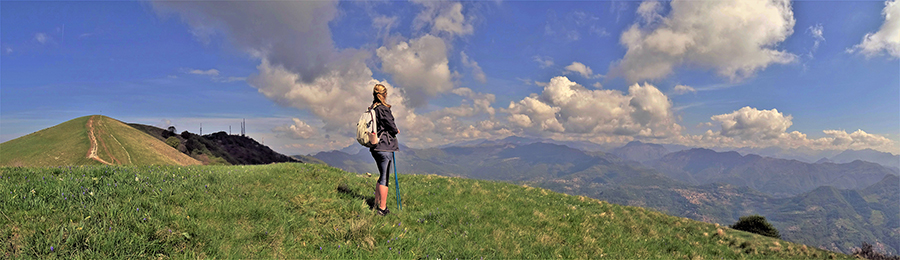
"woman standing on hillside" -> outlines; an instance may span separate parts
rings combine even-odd
[[[389,173],[393,166],[392,157],[392,153],[398,151],[399,148],[396,136],[399,132],[394,122],[394,118],[390,109],[391,105],[385,102],[388,94],[387,89],[383,84],[376,84],[373,91],[373,101],[372,106],[375,112],[377,124],[377,134],[379,137],[379,141],[377,145],[369,149],[377,164],[380,175],[375,187],[375,205],[377,214],[383,216],[390,213],[386,206],[386,200],[389,188],[388,187]]]

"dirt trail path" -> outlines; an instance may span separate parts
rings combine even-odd
[[[96,116],[92,116],[87,123],[88,132],[91,143],[90,149],[87,155],[87,158],[95,160],[99,162],[107,165],[111,165],[111,163],[105,161],[97,156],[97,152],[98,148],[97,140],[94,134],[93,122]]]

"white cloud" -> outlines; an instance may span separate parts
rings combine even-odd
[[[34,40],[42,44],[46,44],[48,42],[52,39],[50,36],[45,33],[35,33],[33,39],[34,37]]]
[[[464,52],[460,52],[461,57],[461,61],[463,65],[472,69],[473,76],[478,82],[482,83],[486,83],[486,76],[482,69],[478,64],[476,61],[470,59],[466,53]]]
[[[858,130],[849,134],[843,130],[825,130],[823,131],[828,137],[813,140],[814,143],[821,144],[829,144],[833,147],[838,147],[841,149],[852,149],[879,148],[883,149],[892,147],[893,142],[889,139],[881,135],[869,134],[862,130]]]
[[[427,34],[417,39],[413,39],[408,42],[402,41],[389,46],[382,46],[376,50],[377,55],[382,61],[382,70],[390,74],[396,83],[405,90],[408,97],[408,106],[417,107],[425,105],[428,98],[433,97],[440,93],[450,91],[454,86],[452,80],[454,75],[449,68],[447,54],[447,47],[442,39],[429,34]]]
[[[390,32],[392,28],[396,26],[399,18],[395,16],[389,17],[381,15],[383,16],[378,16],[373,18],[373,27],[379,30],[379,35],[386,35]]]
[[[599,75],[594,75],[592,69],[589,67],[579,62],[573,62],[573,63],[565,67],[566,71],[567,72],[563,74],[568,74],[568,72],[573,72],[577,73],[586,78],[595,78],[601,76]]]
[[[208,42],[211,35],[221,32],[240,48],[257,58],[282,67],[299,75],[299,80],[308,83],[331,72],[336,53],[328,24],[338,14],[337,1],[268,1],[256,2],[234,1],[155,1],[151,4],[161,13],[172,12],[177,13],[190,26],[199,40]]]
[[[884,16],[884,22],[876,33],[868,33],[863,37],[862,42],[847,50],[850,52],[858,52],[863,54],[867,57],[871,57],[880,55],[884,53],[895,58],[900,58],[900,4],[896,0],[885,2],[885,7],[882,12],[882,16]]]
[[[751,147],[758,148],[762,147],[801,148],[808,148],[820,150],[831,150],[862,149],[869,148],[881,151],[895,151],[894,142],[885,136],[867,133],[861,129],[851,133],[841,130],[824,130],[825,137],[811,139],[805,134],[798,131],[786,132],[792,124],[792,116],[783,114],[776,109],[768,110],[760,110],[749,107],[745,107],[731,113],[714,116],[710,118],[718,123],[721,127],[720,131],[709,130],[702,135],[682,135],[676,143],[693,146],[710,147]],[[714,123],[704,123],[700,126],[714,126]]]
[[[756,138],[769,139],[778,137],[788,129],[792,124],[793,117],[790,115],[785,116],[776,109],[768,110],[759,110],[755,108],[748,107],[744,107],[729,114],[716,115],[711,117],[711,119],[720,123],[722,128],[720,132],[721,136],[732,137],[738,136],[744,139],[752,139]]]
[[[814,39],[814,44],[811,50],[811,52],[815,52],[818,48],[820,44],[820,43],[825,41],[824,34],[824,29],[822,24],[817,24],[813,26],[810,26],[807,30],[807,31]]]
[[[5,53],[8,54],[12,53],[13,51],[14,50],[10,47],[6,47],[5,49]]]
[[[638,15],[642,18],[642,21],[649,24],[663,19],[662,15],[658,14],[663,10],[662,4],[657,1],[653,0],[649,0],[642,2],[639,6],[636,11]]]
[[[297,118],[292,118],[293,124],[275,127],[272,131],[282,136],[294,139],[307,139],[311,137],[316,134],[315,129],[306,123],[301,120]]]
[[[755,72],[775,63],[783,64],[795,61],[796,55],[782,51],[772,49],[793,33],[794,19],[790,3],[786,0],[686,1],[671,1],[671,10],[665,18],[659,13],[662,9],[659,3],[652,1],[642,3],[638,10],[640,20],[621,34],[620,43],[628,49],[624,57],[611,67],[611,73],[624,76],[631,82],[650,79],[658,79],[669,75],[677,65],[693,65],[714,70],[720,75],[736,80],[752,76]]]
[[[554,65],[554,62],[552,58],[551,57],[539,56],[535,56],[534,55],[533,60],[539,64],[540,68],[546,68],[550,67]]]
[[[218,81],[227,83],[241,81],[245,81],[248,79],[245,77],[237,77],[231,76],[223,79],[219,79]]]
[[[678,95],[685,94],[689,92],[696,92],[697,90],[689,86],[683,85],[676,85],[673,89],[672,93],[676,95]]]
[[[540,95],[534,94],[517,102],[510,102],[509,108],[502,110],[510,115],[506,118],[511,124],[531,133],[545,136],[549,134],[558,133],[589,138],[599,136],[632,136],[654,138],[662,138],[678,134],[682,127],[675,123],[671,101],[654,86],[647,84],[643,86],[637,84],[630,86],[628,96],[616,90],[589,90],[563,76],[552,78]]]
[[[603,88],[603,85],[599,82],[597,82],[592,85],[592,86],[597,89],[599,89]]]
[[[192,74],[201,75],[213,76],[217,76],[219,75],[219,71],[215,69],[204,70],[194,69],[193,70],[189,70],[188,73]]]
[[[467,19],[462,13],[463,7],[461,3],[457,2],[435,1],[415,0],[414,2],[426,7],[423,11],[418,14],[413,23],[416,30],[421,30],[427,26],[431,26],[430,34],[440,35],[459,36],[473,34],[474,28],[471,23],[471,19]]]

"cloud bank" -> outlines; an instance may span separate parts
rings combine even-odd
[[[672,100],[655,85],[640,81],[664,78],[679,67],[709,69],[730,80],[738,80],[748,77],[772,64],[790,63],[796,59],[795,55],[774,48],[793,33],[794,20],[789,1],[674,1],[669,4],[652,1],[643,2],[636,11],[640,19],[622,33],[619,41],[627,53],[610,68],[610,75],[625,77],[630,82],[626,92],[603,88],[598,81],[591,90],[565,76],[575,74],[587,79],[603,77],[581,62],[573,62],[547,83],[538,83],[541,92],[513,98],[508,106],[495,108],[496,96],[459,85],[459,73],[450,65],[456,39],[474,34],[475,29],[462,4],[455,2],[416,2],[421,9],[412,22],[414,37],[406,38],[392,31],[402,19],[380,15],[372,15],[372,27],[378,30],[382,43],[364,48],[336,48],[328,24],[338,17],[337,1],[225,2],[152,2],[161,14],[174,13],[188,24],[199,41],[206,42],[219,34],[258,61],[257,72],[246,78],[248,84],[279,105],[308,112],[313,118],[291,118],[271,128],[274,135],[297,141],[284,146],[296,148],[336,148],[352,144],[352,130],[358,115],[371,100],[372,85],[381,83],[388,86],[390,103],[405,144],[420,147],[481,138],[492,139],[513,135],[535,136],[563,140],[621,143],[636,140],[706,147],[808,147],[818,149],[876,148],[882,150],[893,150],[891,139],[862,131],[824,130],[826,137],[808,138],[806,134],[790,130],[793,118],[774,108],[762,110],[748,106],[729,113],[711,116],[708,125],[717,127],[697,135],[688,134],[681,125]],[[464,51],[459,51],[459,64],[479,82],[486,83],[486,77],[480,65]],[[554,67],[553,57],[533,56],[533,60],[542,68]],[[435,97],[459,99],[459,104],[434,105],[428,102]],[[684,84],[672,87],[671,96],[698,91]],[[218,76],[219,70],[191,70],[194,74]],[[374,79],[372,69],[380,70],[390,79]],[[889,9],[885,9],[886,23],[895,21]],[[811,28],[812,36],[821,36],[821,28]],[[869,46],[865,39],[883,39],[868,35],[859,46]],[[858,47],[858,52],[867,53],[868,47]]]

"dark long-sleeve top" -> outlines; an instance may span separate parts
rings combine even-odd
[[[396,136],[399,132],[394,121],[394,118],[389,107],[383,105],[379,105],[374,108],[377,122],[377,133],[379,137],[379,143],[374,147],[370,148],[370,150],[391,152],[400,150]]]

